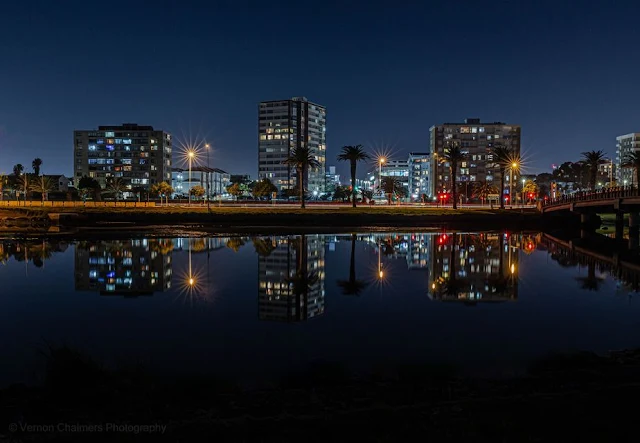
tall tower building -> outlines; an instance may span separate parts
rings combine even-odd
[[[442,161],[444,150],[457,144],[468,157],[458,165],[457,182],[461,184],[486,181],[499,185],[500,177],[499,167],[492,155],[492,149],[499,146],[503,146],[511,149],[516,157],[520,156],[521,142],[521,129],[519,125],[509,125],[501,122],[483,123],[477,118],[468,118],[462,123],[447,123],[430,127],[431,172],[430,177],[431,196],[434,196],[441,192],[451,192],[451,181],[449,164]],[[505,179],[505,192],[509,191],[508,181],[510,174]],[[519,171],[514,176],[514,182],[517,178]]]
[[[317,195],[325,192],[326,168],[326,107],[310,102],[304,97],[293,97],[292,99],[260,102],[258,112],[258,179],[268,178],[280,191],[296,188],[296,172],[283,163],[288,157],[292,149],[302,147],[308,147],[313,157],[320,162],[320,166],[309,170],[307,175],[304,179],[305,187],[309,193]]]
[[[84,176],[96,179],[102,187],[106,186],[111,179],[118,178],[129,190],[138,187],[148,188],[153,184],[165,181],[171,184],[172,141],[171,134],[160,130],[156,130],[151,126],[141,126],[130,123],[126,123],[120,126],[99,126],[97,130],[74,130],[74,175],[76,182]]]
[[[628,154],[640,152],[640,133],[630,133],[616,137],[616,156],[615,163],[616,177],[618,185],[629,184],[633,184],[633,168],[621,166],[626,163],[626,158]]]

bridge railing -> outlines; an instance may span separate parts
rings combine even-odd
[[[632,186],[622,186],[618,187],[603,188],[595,191],[579,191],[570,195],[565,195],[547,200],[542,203],[542,207],[547,207],[576,202],[602,200],[618,198],[633,197],[640,196],[640,193],[638,187]]]

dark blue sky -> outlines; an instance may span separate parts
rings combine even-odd
[[[333,163],[340,146],[360,143],[373,148],[391,147],[398,159],[410,151],[426,151],[430,125],[472,117],[522,125],[523,147],[532,173],[548,169],[550,164],[578,158],[580,152],[597,148],[614,154],[616,135],[640,130],[640,6],[634,1],[451,1],[429,2],[325,1],[121,2],[24,1],[0,3],[0,172],[9,172],[17,161],[29,166],[33,157],[42,157],[44,173],[72,173],[72,129],[90,129],[102,124],[136,122],[167,130],[179,138],[186,134],[206,136],[216,147],[211,164],[235,173],[257,174],[257,102],[302,95],[327,107],[328,165]]]

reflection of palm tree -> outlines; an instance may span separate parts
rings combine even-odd
[[[251,239],[256,252],[259,256],[266,257],[270,256],[272,252],[276,249],[276,246],[271,239],[265,238],[255,237]]]
[[[285,281],[289,286],[292,295],[295,296],[295,301],[297,320],[306,319],[308,312],[308,300],[309,290],[320,280],[316,272],[309,272],[307,264],[308,259],[306,235],[303,235],[295,242],[297,259],[297,266],[295,274],[286,278]],[[304,296],[304,304],[301,303]]]
[[[590,261],[587,267],[588,271],[586,277],[578,277],[577,280],[581,282],[581,289],[592,291],[598,291],[604,279],[596,276],[595,271],[595,261]]]
[[[351,234],[351,250],[350,263],[349,280],[338,280],[338,286],[340,286],[344,295],[359,295],[364,290],[367,285],[364,281],[356,279],[355,264],[355,256],[356,234]]]
[[[440,278],[438,282],[436,293],[439,298],[458,299],[460,294],[464,293],[469,284],[466,279],[460,279],[457,277],[456,262],[456,256],[455,251],[457,240],[455,231],[452,235],[451,247],[449,261],[449,274],[447,278]]]

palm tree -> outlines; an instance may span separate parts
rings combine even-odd
[[[505,176],[506,170],[512,162],[512,151],[508,147],[504,146],[496,146],[492,149],[492,153],[494,157],[493,162],[498,164],[500,175],[500,209],[505,209],[504,200],[504,194]]]
[[[114,200],[114,205],[116,205],[119,197],[121,194],[127,190],[127,186],[124,184],[120,178],[113,178],[109,183],[107,187],[107,190],[112,193],[114,193],[115,201]]]
[[[245,243],[242,237],[232,237],[227,241],[226,245],[227,247],[235,252],[238,252],[241,247],[245,245]]]
[[[338,286],[340,286],[344,295],[359,295],[364,289],[368,284],[360,280],[356,280],[355,265],[355,254],[356,238],[356,234],[351,234],[351,252],[350,263],[349,280],[338,280]]]
[[[36,176],[39,176],[40,172],[40,169],[43,162],[40,158],[35,158],[32,162],[32,167]]]
[[[489,196],[489,195],[498,193],[497,187],[491,183],[486,181],[481,182],[475,182],[474,189],[474,196],[481,199],[483,206],[485,201]]]
[[[255,250],[258,255],[262,257],[266,257],[270,256],[272,252],[277,248],[273,241],[269,238],[253,237],[252,241]]]
[[[371,190],[360,189],[362,190],[360,191],[363,199],[363,202],[367,201],[371,202],[371,201],[373,198],[373,191]]]
[[[591,151],[587,151],[582,153],[584,160],[585,165],[588,169],[589,173],[589,185],[592,190],[596,190],[597,173],[598,167],[601,162],[604,158],[604,153],[601,149],[597,151],[593,150]]]
[[[392,195],[399,194],[403,193],[402,185],[398,179],[392,176],[383,176],[379,188],[387,195],[388,203],[390,206],[392,202]]]
[[[305,189],[304,182],[309,168],[317,168],[320,166],[320,162],[315,158],[307,147],[297,147],[290,151],[290,155],[283,163],[287,165],[291,168],[295,168],[297,177],[297,185],[299,192],[301,203],[301,208],[305,208]]]
[[[367,160],[369,156],[363,149],[362,145],[356,145],[354,146],[343,146],[341,153],[337,156],[338,161],[349,161],[350,163],[351,180],[352,196],[352,207],[356,208],[356,174],[357,162]]]
[[[623,165],[621,166],[634,168],[635,172],[635,179],[636,185],[640,187],[640,152],[631,152],[626,155],[623,160]]]
[[[455,144],[444,149],[442,160],[449,163],[450,174],[451,178],[451,184],[453,205],[453,209],[457,209],[457,188],[456,184],[458,164],[466,158],[466,154],[462,152],[457,144]]]
[[[41,203],[43,207],[46,199],[48,193],[54,189],[54,184],[52,180],[47,177],[43,176],[38,176],[34,182],[30,186],[30,190],[41,194]]]
[[[24,166],[21,164],[15,164],[13,168],[13,173],[16,177],[21,175],[24,170]]]

